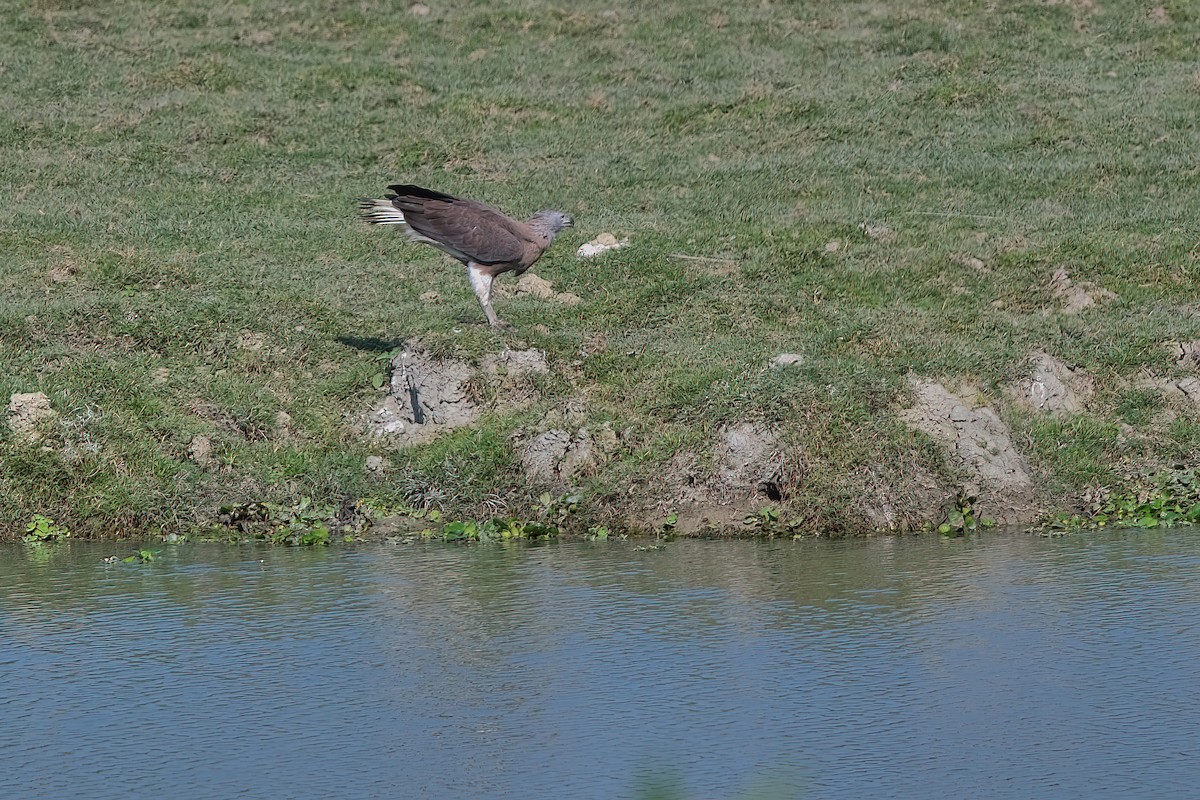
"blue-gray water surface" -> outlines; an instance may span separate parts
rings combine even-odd
[[[130,548],[109,543],[0,547],[0,798],[642,798],[1154,798],[1200,796],[1200,532],[1113,532],[1054,539],[1006,535],[794,542],[676,541],[655,552],[624,542],[505,546],[380,545],[316,549],[167,544],[150,564],[104,564],[103,556]]]

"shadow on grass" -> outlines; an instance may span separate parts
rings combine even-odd
[[[405,340],[400,338],[383,339],[375,337],[361,337],[344,335],[336,337],[336,341],[344,345],[358,350],[381,353],[389,352],[402,346]]]

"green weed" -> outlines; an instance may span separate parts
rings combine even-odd
[[[1119,488],[1100,487],[1092,492],[1086,513],[1072,515],[1058,514],[1045,528],[1049,530],[1073,530],[1114,526],[1151,528],[1200,523],[1200,468],[1166,470],[1134,478]]]
[[[155,550],[144,548],[140,548],[130,555],[120,560],[124,563],[139,564],[148,563],[154,561],[162,550]]]
[[[945,520],[938,525],[937,532],[944,536],[961,536],[975,532],[980,529],[994,527],[996,523],[991,518],[978,516],[975,507],[978,498],[960,491],[957,495],[953,505],[947,512]]]
[[[41,544],[60,541],[69,537],[70,533],[67,528],[58,524],[52,519],[41,514],[35,514],[26,526],[23,541],[34,544]]]
[[[778,525],[780,518],[780,510],[774,506],[765,506],[754,514],[746,517],[743,521],[744,524],[753,528],[758,532],[765,533],[771,532]]]

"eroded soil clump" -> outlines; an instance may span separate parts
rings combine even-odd
[[[548,404],[542,393],[554,368],[541,351],[507,349],[481,357],[477,363],[431,356],[413,341],[393,360],[388,395],[368,414],[367,429],[403,448],[427,442],[447,431],[483,424],[485,415],[521,412],[519,426],[505,433],[511,446],[514,483],[536,493],[566,494],[625,480],[615,492],[607,488],[600,515],[632,530],[722,534],[763,530],[803,529],[901,531],[936,526],[968,502],[976,519],[1019,525],[1037,521],[1044,512],[1029,454],[1022,452],[1009,422],[1041,416],[1063,419],[1096,412],[1097,381],[1085,370],[1044,351],[1031,353],[1025,376],[988,393],[969,383],[950,385],[914,374],[908,378],[909,404],[892,410],[891,418],[932,441],[936,448],[914,446],[908,455],[893,451],[877,463],[808,464],[800,431],[785,424],[746,420],[715,426],[706,444],[691,444],[658,463],[643,463],[634,474],[622,471],[623,458],[637,455],[647,439],[644,430],[614,428],[614,421],[598,421],[585,392]],[[1200,381],[1188,376],[1143,385],[1200,405]],[[818,494],[841,481],[842,491],[837,510],[811,507],[803,481],[811,479]],[[803,367],[802,354],[783,354],[766,365],[770,371]],[[1179,345],[1178,361],[1190,364],[1200,344]],[[385,475],[386,460],[377,456],[368,470]]]
[[[35,442],[42,438],[38,428],[43,421],[55,418],[59,415],[51,406],[49,398],[43,392],[33,392],[29,393],[16,393],[11,395],[7,410],[6,422],[14,438],[20,441]]]
[[[526,479],[532,482],[562,487],[570,484],[573,480],[593,472],[595,468],[617,450],[619,445],[618,436],[607,423],[596,427],[581,427],[573,431],[555,427],[537,435],[518,446],[523,474]]]
[[[1094,381],[1082,369],[1071,366],[1047,353],[1036,353],[1033,358],[1033,374],[1010,389],[1010,395],[1020,404],[1033,411],[1047,413],[1058,417],[1082,412],[1094,393]]]
[[[901,412],[900,417],[909,426],[929,436],[944,447],[952,465],[963,475],[964,483],[960,490],[963,495],[979,499],[978,512],[1001,523],[1016,523],[1029,521],[1033,517],[1036,506],[1033,479],[1028,461],[1015,449],[1009,427],[990,406],[984,402],[979,392],[969,387],[954,393],[936,381],[912,377],[910,383],[916,405]]]
[[[685,451],[677,454],[662,472],[656,485],[660,493],[658,499],[648,508],[637,512],[638,521],[643,524],[646,516],[659,526],[667,519],[674,519],[673,530],[683,533],[722,533],[745,528],[744,523],[749,516],[787,500],[798,479],[802,467],[797,452],[786,446],[776,431],[764,423],[749,421],[721,426],[708,452]]]
[[[506,350],[485,357],[478,367],[461,360],[433,357],[411,344],[393,359],[389,394],[368,415],[366,428],[373,434],[392,438],[402,447],[427,442],[447,431],[474,424],[485,410],[506,406],[515,407],[534,399],[537,394],[528,377],[549,371],[545,354],[536,350]],[[488,389],[494,390],[495,399],[489,404],[484,399]]]

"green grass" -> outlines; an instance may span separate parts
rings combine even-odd
[[[1196,231],[1200,13],[1188,2],[1163,2],[1164,21],[1133,0],[1091,4],[930,0],[792,4],[457,2],[415,15],[403,3],[251,2],[210,6],[169,2],[0,2],[7,23],[0,31],[0,184],[0,394],[42,390],[62,416],[41,446],[18,443],[0,426],[0,527],[16,536],[37,512],[87,534],[207,524],[222,503],[356,497],[445,503],[448,513],[481,514],[490,500],[519,509],[540,492],[516,475],[508,433],[530,420],[507,415],[409,454],[389,453],[403,477],[378,481],[361,464],[382,446],[355,433],[357,414],[371,407],[378,352],[346,341],[389,343],[418,336],[429,349],[472,359],[514,343],[544,349],[557,366],[531,419],[568,396],[586,396],[591,416],[632,432],[622,453],[589,479],[590,498],[611,498],[729,420],[767,418],[805,452],[808,471],[794,502],[820,527],[854,504],[866,471],[922,469],[952,481],[952,468],[892,418],[910,373],[997,389],[1020,375],[1030,353],[1045,350],[1099,378],[1097,401],[1080,419],[1053,423],[1003,411],[1051,493],[1065,502],[1087,484],[1110,480],[1115,459],[1175,459],[1200,445],[1194,408],[1160,429],[1151,424],[1159,401],[1130,388],[1141,370],[1177,374],[1165,342],[1199,339],[1200,251]],[[488,332],[458,267],[441,255],[357,223],[353,201],[400,180],[472,196],[518,214],[557,206],[578,220],[536,270],[584,302],[575,308],[522,297],[498,302],[518,335]],[[1059,314],[1047,283],[1057,267],[1120,298],[1072,317]],[[605,230],[633,244],[598,260],[576,260],[574,247]],[[203,470],[186,457],[193,436],[210,436],[217,467]],[[804,354],[804,366],[780,374],[764,368],[779,351]],[[1130,457],[1116,423],[1134,425],[1142,443]],[[600,338],[608,344],[574,368],[582,343]],[[887,236],[866,236],[862,224],[885,225]],[[274,424],[281,411],[293,420],[286,434]]]

